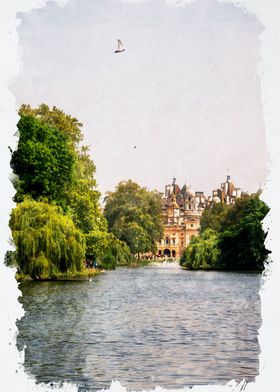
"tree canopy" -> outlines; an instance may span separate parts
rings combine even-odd
[[[70,218],[64,215],[59,207],[45,203],[27,199],[19,204],[12,212],[9,224],[12,231],[13,240],[16,247],[16,258],[19,271],[24,274],[29,274],[32,278],[39,279],[45,277],[54,277],[61,272],[74,272],[81,271],[85,254],[85,240],[81,231],[77,229]]]
[[[206,230],[210,228],[218,232],[220,231],[223,223],[228,212],[231,207],[232,206],[222,203],[216,203],[218,204],[214,204],[211,208],[206,208],[203,213],[200,222],[200,230],[201,234],[204,230]]]
[[[130,249],[126,243],[122,241],[117,238],[111,233],[109,233],[107,239],[107,243],[104,249],[103,256],[99,257],[98,261],[103,268],[108,269],[114,269],[118,265],[128,265],[132,263],[133,259]]]
[[[230,269],[251,270],[263,270],[265,262],[269,253],[265,246],[265,239],[267,235],[262,228],[262,222],[269,210],[268,206],[259,198],[259,193],[252,195],[244,195],[243,198],[237,200],[233,208],[229,210],[221,226],[220,234],[219,247],[221,251],[221,256],[219,260],[219,267]]]
[[[161,201],[160,194],[155,191],[150,191],[129,180],[118,183],[115,192],[108,192],[105,201],[104,215],[108,222],[109,230],[119,239],[125,242],[129,247],[133,254],[141,253],[150,251],[154,252],[156,247],[156,242],[162,237],[163,229],[161,213]]]
[[[67,190],[71,185],[73,177],[74,156],[68,144],[68,138],[57,129],[49,126],[45,124],[41,121],[31,116],[22,116],[18,123],[18,128],[19,138],[17,150],[13,152],[11,159],[11,166],[14,173],[18,176],[18,180],[16,184],[16,190],[15,201],[19,202],[23,200],[24,196],[28,195],[37,200],[40,198],[46,198],[51,202],[55,202],[60,205],[64,205],[66,200]]]
[[[101,238],[106,236],[107,228],[107,224],[101,212],[99,205],[100,194],[97,190],[95,176],[96,167],[89,154],[89,146],[79,145],[83,139],[82,128],[82,123],[76,119],[54,106],[51,110],[47,104],[42,104],[37,108],[33,108],[29,105],[22,105],[19,110],[20,116],[31,116],[49,127],[55,127],[61,135],[64,135],[72,152],[74,158],[71,182],[67,184],[67,192],[65,196],[65,203],[67,211],[72,218],[76,226],[86,235],[87,243],[87,257],[91,257],[93,254],[98,255],[102,250],[103,243]],[[94,238],[98,239],[95,245],[92,243]],[[57,204],[61,204],[61,197]],[[95,252],[91,251],[94,247]]]
[[[89,147],[80,144],[83,139],[82,124],[75,118],[66,114],[61,110],[55,107],[51,109],[45,103],[34,109],[29,105],[22,105],[19,110],[20,118],[18,125],[18,130],[17,134],[19,138],[17,149],[12,153],[11,164],[13,171],[13,183],[16,189],[15,202],[20,203],[27,199],[31,199],[62,207],[65,216],[82,235],[85,248],[85,257],[92,260],[100,258],[109,244],[107,222],[102,213],[99,204],[100,194],[97,189],[96,182],[94,177],[96,169],[89,153]],[[22,209],[18,210],[23,213]]]
[[[55,106],[52,107],[52,109],[46,104],[43,103],[37,107],[39,108],[33,108],[28,104],[24,104],[20,106],[19,113],[21,117],[28,116],[35,118],[52,127],[59,129],[68,139],[73,149],[77,149],[79,144],[83,139],[83,135],[81,129],[83,124],[76,119],[76,118],[64,113],[61,109],[59,109]]]
[[[180,264],[185,267],[191,269],[210,269],[216,267],[218,260],[220,256],[220,250],[218,246],[218,235],[213,229],[208,228],[199,236],[192,236],[190,243],[185,250],[183,255],[180,261]]]
[[[263,270],[267,257],[270,252],[265,248],[265,240],[267,233],[265,233],[262,227],[262,221],[269,210],[268,206],[259,198],[260,192],[251,195],[245,194],[232,206],[227,206],[220,204],[215,205],[210,209],[204,211],[201,221],[201,235],[192,239],[180,261],[182,265],[188,268],[213,268],[231,270],[254,270],[259,271]]]

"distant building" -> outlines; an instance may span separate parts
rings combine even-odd
[[[179,186],[176,182],[176,178],[173,178],[172,185],[165,185],[165,192],[162,198],[162,213],[164,224],[164,234],[162,239],[157,245],[157,257],[169,257],[176,258],[181,256],[193,235],[198,235],[200,226],[200,217],[207,204],[207,199],[203,192],[194,192],[185,184],[181,190]]]
[[[219,202],[227,204],[235,204],[236,199],[240,198],[242,193],[240,188],[236,188],[232,182],[230,181],[230,177],[228,174],[227,177],[226,182],[222,183],[221,182],[221,187],[217,189],[212,191],[212,199],[210,196],[208,199],[209,204],[219,203]]]
[[[211,208],[216,203],[223,203],[233,205],[237,198],[241,198],[241,188],[236,188],[230,180],[230,176],[228,174],[226,182],[222,183],[220,188],[212,191],[212,196],[206,197],[203,191],[198,191],[194,192],[186,183],[181,189],[174,178],[172,184],[165,186],[165,192],[162,196],[162,214],[164,225],[164,234],[162,239],[157,244],[157,257],[164,258],[177,258],[181,257],[185,249],[194,235],[198,235],[200,227],[200,218],[205,208]]]

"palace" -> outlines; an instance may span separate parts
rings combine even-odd
[[[176,183],[176,178],[173,178],[173,184],[165,186],[165,192],[162,198],[162,212],[164,224],[164,238],[157,244],[157,256],[162,257],[180,257],[189,243],[192,236],[198,234],[200,225],[200,217],[207,204],[207,200],[203,192],[194,192],[185,184],[181,189]]]
[[[157,257],[162,258],[177,258],[181,257],[192,236],[199,234],[200,224],[200,219],[203,212],[206,207],[210,208],[213,204],[221,202],[227,204],[234,204],[236,199],[241,197],[241,189],[235,187],[230,180],[230,176],[227,176],[227,181],[221,184],[221,188],[212,191],[212,196],[206,197],[202,191],[198,191],[194,192],[190,187],[185,184],[181,190],[174,177],[172,184],[165,186],[165,192],[162,196],[162,213],[164,225],[164,234],[162,239],[157,245]]]
[[[241,197],[242,191],[241,193],[241,188],[235,188],[234,184],[230,181],[230,177],[228,174],[226,182],[222,183],[220,188],[212,191],[212,198],[213,199],[209,198],[209,202],[212,202],[211,201],[215,203],[221,202],[227,204],[234,204],[236,199]]]

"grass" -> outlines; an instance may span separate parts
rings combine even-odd
[[[29,274],[16,273],[15,277],[18,282],[27,281],[35,281],[33,280],[40,281],[69,281],[86,280],[101,273],[102,271],[97,269],[91,268],[92,269],[85,268],[78,272],[74,272],[56,273],[55,275],[51,276],[39,276],[41,277],[37,279],[33,279]]]

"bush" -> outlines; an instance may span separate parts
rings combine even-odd
[[[71,219],[67,216],[63,215],[59,207],[41,202],[30,200],[25,200],[17,205],[11,214],[10,223],[14,243],[16,246],[16,264],[20,273],[26,274],[30,275],[33,279],[48,278],[62,272],[74,272],[81,271],[83,266],[83,261],[85,257],[85,241],[82,232],[75,227]]]
[[[245,194],[232,206],[216,205],[211,209],[206,210],[203,214],[201,221],[202,225],[200,237],[192,238],[181,259],[181,265],[190,268],[216,268],[228,270],[248,270],[259,271],[263,270],[270,251],[266,249],[265,244],[266,233],[262,229],[262,221],[270,209],[259,197],[259,193],[249,195]]]
[[[98,262],[102,268],[107,269],[114,269],[118,266],[131,264],[135,258],[131,254],[130,249],[125,243],[117,238],[112,234],[108,234],[108,243],[106,248],[105,248],[103,256],[99,258]]]
[[[218,260],[220,255],[220,251],[218,245],[219,238],[217,233],[211,229],[207,229],[199,236],[193,236],[189,244],[180,260],[180,265],[187,268],[192,269],[207,269],[216,268]]]

